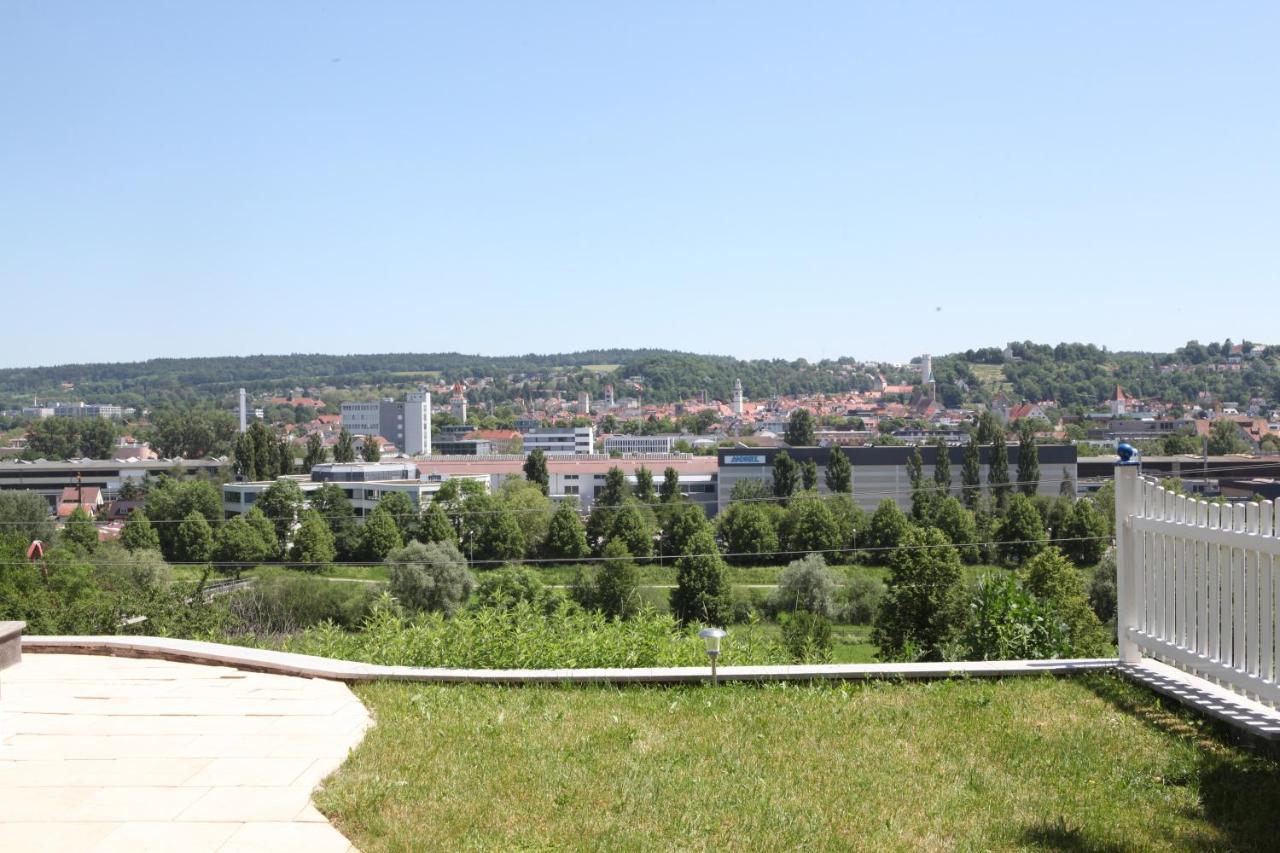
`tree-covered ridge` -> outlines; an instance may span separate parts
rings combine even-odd
[[[1116,352],[1090,344],[1062,343],[1052,346],[1027,341],[1010,345],[1011,359],[999,348],[972,350],[933,360],[940,396],[947,402],[991,397],[990,390],[978,388],[972,367],[976,365],[1000,365],[1011,397],[1029,400],[1052,400],[1063,406],[1095,406],[1112,398],[1118,385],[1130,396],[1189,405],[1206,393],[1211,400],[1246,403],[1256,396],[1273,403],[1280,400],[1280,350],[1268,350],[1260,356],[1250,356],[1255,345],[1244,343],[1245,354],[1233,353],[1230,340],[1205,346],[1193,340],[1171,353]],[[960,378],[969,391],[955,381]]]
[[[293,387],[409,385],[428,378],[449,382],[487,377],[495,379],[493,391],[482,395],[486,401],[517,399],[552,390],[571,397],[581,390],[600,396],[606,384],[614,383],[618,396],[641,396],[648,402],[670,402],[708,392],[713,398],[729,400],[734,379],[741,378],[752,397],[838,391],[872,387],[874,378],[846,363],[773,360],[751,360],[660,350],[609,349],[560,354],[533,354],[495,357],[454,353],[343,355],[303,354],[161,359],[130,363],[79,364],[0,370],[0,396],[15,401],[37,395],[48,397],[68,396],[59,387],[72,382],[77,399],[101,399],[132,405],[228,398],[241,386],[256,394]]]

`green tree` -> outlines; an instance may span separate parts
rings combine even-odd
[[[662,503],[672,503],[677,501],[681,498],[681,493],[679,483],[679,475],[674,467],[667,467],[664,471],[663,481],[660,487],[659,498]]]
[[[416,530],[417,539],[425,543],[440,542],[457,544],[457,532],[441,504],[433,500],[429,504],[423,513]]]
[[[362,559],[372,562],[381,562],[394,550],[403,546],[398,527],[388,511],[379,504],[369,516],[361,529],[360,540],[360,550]]]
[[[930,522],[932,514],[932,484],[926,484],[923,475],[923,461],[919,446],[913,446],[912,451],[908,458],[906,467],[911,489],[911,518],[918,523],[926,524]]]
[[[92,518],[82,506],[77,506],[68,518],[62,532],[62,537],[81,551],[91,552],[96,549],[99,541],[98,532]]]
[[[977,526],[974,514],[969,511],[955,497],[948,497],[940,503],[934,516],[933,524],[946,536],[951,543],[957,546],[957,551],[964,562],[973,564],[978,562],[980,555],[976,544],[978,540]]]
[[[670,602],[673,615],[685,624],[700,622],[707,625],[722,626],[729,622],[731,614],[730,591],[726,567],[717,550],[714,537],[709,529],[704,529],[695,535],[689,546],[690,553],[677,559],[677,587],[672,591]]]
[[[663,507],[661,518],[661,529],[659,551],[663,556],[678,556],[685,552],[693,534],[709,526],[710,522],[701,506],[686,502]]]
[[[1004,517],[999,524],[996,534],[998,555],[1005,564],[1016,566],[1043,550],[1045,546],[1046,534],[1042,518],[1031,499],[1019,492],[1010,499]]]
[[[789,418],[787,427],[784,434],[784,442],[793,447],[808,447],[816,445],[815,432],[815,424],[813,416],[807,409],[800,408],[793,411]]]
[[[335,483],[325,483],[318,489],[310,493],[309,498],[310,505],[326,523],[333,534],[338,558],[355,561],[359,556],[359,531],[353,506],[343,489]]]
[[[629,554],[638,557],[650,557],[653,553],[653,530],[646,515],[637,502],[628,502],[621,507],[615,510],[605,540],[605,544],[613,540],[620,540],[626,547]]]
[[[547,537],[555,506],[535,483],[519,478],[505,479],[496,497],[498,504],[510,510],[520,527],[524,540],[524,555],[531,558],[537,556]]]
[[[828,464],[825,470],[825,482],[829,491],[838,494],[849,494],[852,489],[852,467],[847,455],[840,446],[834,445],[830,448],[830,456]]]
[[[1096,564],[1102,557],[1107,547],[1110,533],[1106,519],[1091,499],[1083,498],[1073,504],[1062,528],[1063,541],[1063,549],[1073,562],[1080,566]]]
[[[355,461],[355,452],[352,434],[343,427],[340,431],[333,452],[333,458],[336,463],[351,463]]]
[[[465,606],[476,586],[476,582],[463,556],[453,544],[448,542],[426,544],[415,541],[390,553],[386,561],[389,565],[389,588],[393,596],[407,609],[414,612],[439,612],[450,616]]]
[[[777,586],[769,598],[769,610],[774,613],[787,613],[795,611],[805,611],[823,616],[828,619],[834,618],[837,606],[836,593],[841,580],[828,567],[826,562],[820,554],[808,554],[802,558],[791,562],[779,576]]]
[[[790,497],[796,490],[799,473],[797,464],[786,451],[780,451],[775,457],[772,465],[773,495],[784,500]]]
[[[255,446],[251,434],[247,432],[238,433],[234,443],[233,458],[235,468],[246,481],[256,481],[260,479],[258,472]]]
[[[271,431],[263,421],[255,420],[249,425],[247,434],[250,438],[254,452],[255,466],[258,477],[263,480],[273,480],[280,474],[277,442]]]
[[[560,501],[551,519],[545,546],[546,553],[553,558],[569,560],[576,560],[586,556],[590,551],[586,537],[586,531],[578,512],[576,498],[567,497]]]
[[[1233,420],[1222,418],[1212,422],[1208,439],[1208,451],[1210,455],[1221,455],[1245,453],[1249,451],[1251,445],[1242,438],[1240,428]]]
[[[381,455],[380,443],[377,436],[370,435],[365,437],[362,446],[361,454],[364,461],[370,463],[375,463],[380,461]]]
[[[988,470],[988,483],[994,501],[998,509],[1002,511],[1007,507],[1010,493],[1007,450],[1002,429],[997,429],[992,440],[991,453]]]
[[[962,465],[961,480],[962,486],[961,497],[966,508],[972,511],[976,508],[981,493],[980,466],[980,450],[976,435],[971,435],[969,442],[966,446]]]
[[[631,618],[641,609],[642,601],[639,590],[639,571],[622,539],[613,539],[606,544],[602,554],[603,560],[594,577],[594,606],[609,617],[623,619]]]
[[[276,536],[276,554],[283,555],[288,553],[290,537],[298,515],[304,505],[304,494],[297,481],[286,479],[278,479],[258,496],[256,507],[272,522]]]
[[[809,551],[828,552],[838,549],[841,545],[838,526],[824,499],[809,491],[794,498],[787,507],[779,534],[786,551],[799,552]]]
[[[1031,422],[1023,420],[1019,424],[1019,456],[1017,473],[1018,487],[1026,496],[1034,495],[1038,490],[1040,475],[1037,446],[1035,442],[1035,433]]]
[[[280,475],[286,475],[296,473],[297,462],[294,452],[292,440],[287,436],[281,436],[276,444],[277,456],[277,467]]]
[[[816,462],[812,459],[807,459],[802,462],[800,467],[801,475],[802,487],[804,491],[811,491],[816,488],[817,480],[817,469]]]
[[[767,558],[779,550],[779,537],[771,508],[761,503],[733,502],[716,520],[721,535],[724,539],[730,560],[741,563],[750,563]]]
[[[313,508],[302,511],[299,527],[294,536],[291,557],[297,563],[310,570],[324,568],[336,558],[336,548],[334,535],[326,523]]]
[[[206,407],[170,406],[155,410],[151,416],[150,443],[160,456],[166,458],[180,457],[188,459],[196,459],[225,454],[231,447],[236,434],[236,419],[231,413]]]
[[[48,543],[55,533],[49,515],[49,505],[40,494],[32,491],[0,490],[0,537],[7,535],[17,537],[23,546],[32,541],[38,539]]]
[[[266,561],[276,555],[277,542],[275,526],[266,516],[260,507],[254,506],[243,516],[249,525],[256,533],[263,546],[262,555],[256,559]]]
[[[951,471],[948,446],[944,440],[940,438],[935,442],[935,462],[933,476],[937,500],[942,500],[949,496],[951,491]]]
[[[873,642],[879,647],[882,658],[910,657],[921,660],[941,660],[965,621],[963,570],[959,557],[941,532],[932,528],[913,528],[904,535],[901,546],[890,558],[887,590],[873,629]]]
[[[906,516],[892,498],[885,498],[880,503],[869,520],[865,546],[874,550],[872,558],[875,562],[885,563],[890,557],[894,549],[898,548],[907,531],[911,526]]]
[[[385,492],[379,500],[378,505],[384,507],[395,521],[403,542],[408,542],[416,538],[418,518],[418,511],[412,499],[406,494],[402,492]]]
[[[177,534],[180,522],[192,512],[197,512],[203,516],[211,528],[219,524],[223,515],[221,496],[217,488],[206,480],[197,479],[181,480],[163,475],[150,485],[147,493],[146,504],[149,517],[155,525],[160,541],[161,550],[167,560],[177,560]]]
[[[626,479],[625,475],[621,469],[615,466],[610,468],[606,474],[604,486],[596,497],[596,504],[608,507],[618,507],[622,505],[628,494]]]
[[[652,504],[658,499],[654,489],[654,481],[652,473],[647,467],[642,465],[635,471],[636,479],[636,483],[634,487],[634,494],[637,499],[644,503]]]
[[[159,550],[160,540],[155,528],[150,522],[144,510],[139,507],[132,509],[120,535],[120,542],[130,551],[144,550],[148,549]]]
[[[1083,578],[1078,570],[1055,547],[1048,547],[1027,561],[1018,573],[1028,589],[1036,598],[1052,607],[1067,626],[1072,656],[1090,657],[1114,654],[1109,638],[1098,617],[1090,606]]]
[[[540,449],[533,449],[528,455],[523,466],[523,471],[526,479],[530,482],[537,484],[543,495],[549,495],[549,487],[550,481],[547,461],[545,453]]]
[[[178,562],[191,563],[205,563],[211,558],[213,543],[213,531],[207,519],[198,512],[192,511],[178,524],[174,544],[174,557]]]
[[[303,459],[303,470],[309,474],[315,466],[326,462],[328,453],[323,443],[323,439],[319,433],[313,433],[307,437],[306,448]]]
[[[237,515],[221,526],[213,537],[210,557],[219,571],[238,578],[244,569],[268,561],[277,552],[273,528],[264,539],[263,532],[255,528],[244,515]]]
[[[499,500],[483,502],[488,508],[484,515],[479,518],[475,531],[476,558],[492,563],[501,562],[514,562],[523,559],[526,547],[526,539],[516,515],[509,506]]]

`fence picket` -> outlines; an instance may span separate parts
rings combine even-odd
[[[1209,586],[1210,580],[1208,561],[1209,546],[1197,542],[1195,546],[1198,571],[1198,616],[1196,622],[1196,651],[1198,655],[1208,657]],[[1198,500],[1196,508],[1196,524],[1199,529],[1207,528],[1209,519],[1207,502]]]
[[[1244,549],[1233,547],[1229,558],[1232,566],[1231,584],[1232,618],[1231,622],[1232,632],[1232,668],[1243,673],[1245,669],[1245,626],[1246,622],[1245,607],[1244,570]],[[1243,532],[1245,527],[1245,508],[1237,503],[1232,509],[1232,531]]]
[[[1209,576],[1208,651],[1209,660],[1220,661],[1220,629],[1221,583],[1220,558],[1221,550],[1218,546],[1208,545],[1207,549]],[[1221,507],[1214,503],[1208,509],[1208,527],[1215,529],[1219,527]]]
[[[1252,547],[1246,547],[1243,552],[1244,591],[1245,603],[1245,657],[1243,669],[1250,675],[1257,677],[1260,671],[1259,667],[1260,645],[1258,594],[1258,564],[1259,552]],[[1246,532],[1250,535],[1256,537],[1259,531],[1259,506],[1255,503],[1248,503],[1246,507]]]
[[[1259,568],[1260,581],[1259,586],[1259,624],[1260,654],[1258,675],[1262,680],[1273,684],[1277,682],[1274,666],[1274,647],[1276,635],[1276,624],[1274,562],[1273,556],[1269,554],[1264,558],[1260,557]],[[1274,506],[1271,501],[1263,501],[1260,507],[1260,519],[1259,536],[1270,537],[1274,534]]]

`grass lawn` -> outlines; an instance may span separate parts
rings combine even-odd
[[[647,688],[506,688],[379,683],[355,688],[378,723],[316,798],[320,807],[361,850],[478,849],[1028,849],[1098,850],[1273,849],[1280,826],[1280,765],[1230,746],[1208,726],[1109,673],[1083,677],[893,683]]]

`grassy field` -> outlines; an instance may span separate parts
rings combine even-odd
[[[1240,752],[1199,722],[1110,674],[1075,678],[861,684],[655,688],[497,688],[380,683],[356,688],[378,724],[316,798],[320,807],[361,850],[494,849],[1053,849],[1091,851],[1215,849],[1273,849],[1280,826],[1280,768],[1275,761]]]

